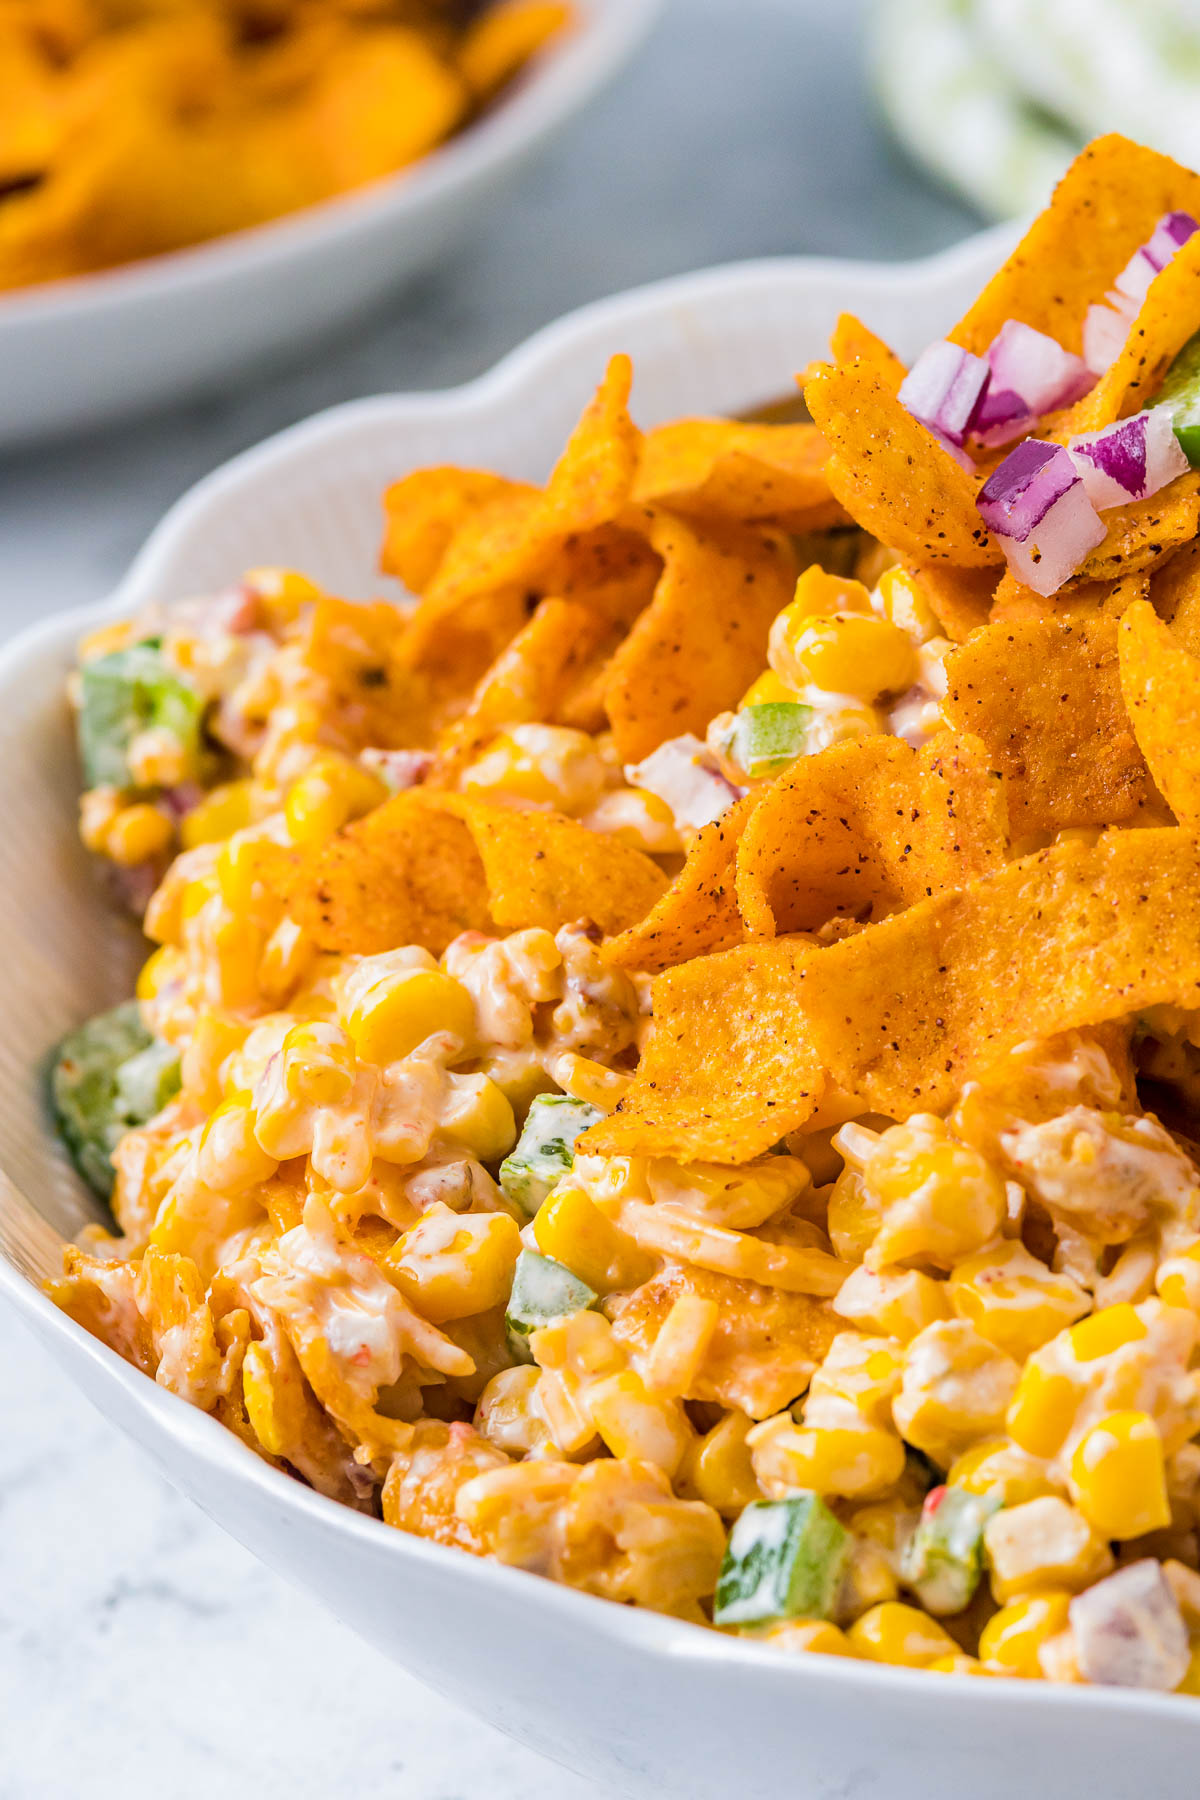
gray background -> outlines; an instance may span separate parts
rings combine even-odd
[[[672,272],[738,258],[798,252],[901,259],[938,249],[977,227],[977,219],[910,170],[872,117],[860,70],[861,11],[854,0],[672,0],[640,59],[439,270],[347,334],[238,392],[89,438],[0,459],[0,630],[105,594],[164,509],[198,477],[231,454],[322,406],[380,390],[449,385],[478,373],[536,328],[578,303]],[[556,1771],[429,1695],[256,1563],[176,1495],[89,1408],[8,1317],[0,1320],[0,1800],[124,1800],[131,1794],[182,1800],[253,1794],[257,1800],[337,1800],[356,1792],[432,1800],[599,1800],[598,1789]]]

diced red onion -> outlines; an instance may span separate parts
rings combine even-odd
[[[1090,371],[1097,376],[1104,374],[1122,351],[1129,335],[1130,319],[1108,304],[1093,304],[1088,307],[1083,329],[1083,360]]]
[[[1149,240],[1138,248],[1118,276],[1107,298],[1110,309],[1131,322],[1144,301],[1154,279],[1172,259],[1179,249],[1199,228],[1195,219],[1185,212],[1174,211],[1160,218]],[[1102,310],[1093,306],[1088,312],[1084,335],[1084,359],[1094,372],[1103,373],[1123,347],[1126,330],[1119,343],[1115,343],[1117,328],[1116,322],[1092,317]],[[1089,351],[1089,323],[1091,342]]]
[[[1083,434],[1072,439],[1067,447],[1093,506],[1099,510],[1150,496],[1189,468],[1188,460],[1175,437],[1168,408],[1152,409],[1121,420],[1099,432]]]
[[[962,447],[987,388],[990,372],[986,362],[945,339],[931,345],[921,353],[899,389],[899,399],[911,414],[951,445]]]
[[[1055,593],[1107,534],[1092,504],[1068,452],[1063,447],[1028,438],[1005,458],[981,489],[976,505],[985,524],[998,537],[1010,567],[1022,582],[1044,596]]]
[[[714,755],[703,742],[691,733],[663,743],[641,762],[625,767],[625,779],[633,786],[656,795],[670,808],[677,827],[685,831],[696,831],[719,818],[746,791],[728,780],[721,771]]]
[[[1080,1671],[1088,1683],[1168,1692],[1176,1688],[1187,1671],[1189,1659],[1188,1632],[1176,1597],[1159,1563],[1150,1557],[1128,1564],[1070,1601],[1069,1616]]]
[[[1086,393],[1094,383],[1094,377],[1082,358],[1067,351],[1053,338],[1019,321],[1008,320],[986,351],[992,377],[992,390],[1012,390],[1025,401],[1030,412],[1040,417],[1069,405]]]
[[[1024,436],[1037,424],[1039,415],[1030,408],[1019,393],[1010,388],[998,388],[994,382],[989,386],[975,419],[971,435],[986,447],[998,447]]]

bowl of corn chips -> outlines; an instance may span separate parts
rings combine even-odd
[[[434,259],[631,55],[656,13],[655,0],[380,0],[380,5],[306,0],[79,0],[18,0],[0,20],[0,386],[5,394],[0,445],[100,423],[179,396],[217,388],[377,302]]]
[[[110,604],[29,632],[0,661],[11,836],[23,852],[0,902],[9,1047],[1,1123],[0,1286],[101,1409],[235,1535],[419,1675],[546,1754],[632,1794],[790,1796],[1007,1800],[1031,1766],[1047,1799],[1192,1793],[1200,1724],[1200,1036],[1200,846],[1196,839],[1200,573],[1200,176],[1114,136],[1089,146],[1020,243],[996,233],[909,268],[794,261],[713,270],[602,303],[562,322],[467,389],[352,404],[288,432],[208,479],[168,517]],[[778,406],[785,372],[800,371],[806,412]]]

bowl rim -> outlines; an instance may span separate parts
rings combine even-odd
[[[382,1555],[483,1584],[526,1610],[541,1605],[564,1622],[647,1659],[719,1663],[732,1669],[807,1682],[816,1690],[907,1695],[924,1704],[939,1696],[978,1697],[1005,1717],[1024,1706],[1085,1717],[1100,1709],[1179,1728],[1200,1723],[1176,1695],[1006,1679],[986,1681],[982,1695],[977,1678],[955,1674],[930,1687],[926,1672],[831,1656],[785,1656],[761,1642],[731,1636],[639,1608],[618,1605],[550,1580],[405,1533],[328,1498],[266,1464],[220,1424],[133,1367],[64,1313],[1,1252],[0,1290],[40,1338],[53,1345],[64,1362],[86,1361],[104,1384],[123,1389],[130,1403],[185,1454],[279,1508],[297,1510],[319,1529],[342,1533]],[[51,655],[64,653],[79,632],[137,601],[166,567],[176,544],[204,513],[242,485],[317,445],[334,443],[361,423],[439,413],[464,416],[514,397],[564,350],[585,349],[602,333],[650,314],[670,314],[682,301],[732,297],[799,283],[833,288],[852,280],[859,294],[870,288],[919,292],[932,283],[948,282],[1009,248],[1014,227],[993,227],[933,256],[906,263],[859,263],[848,259],[792,257],[728,264],[639,287],[582,307],[544,328],[484,374],[456,388],[372,397],[329,408],[241,453],[195,484],[165,515],[116,589],[104,599],[34,622],[0,647],[0,690]],[[11,1182],[0,1169],[0,1207]]]
[[[522,156],[602,89],[648,34],[665,0],[572,0],[579,14],[559,41],[545,46],[477,119],[403,169],[270,220],[191,245],[98,270],[0,292],[0,332],[52,320],[67,324],[106,314],[125,305],[188,292],[202,294],[232,278],[284,267],[313,248],[332,248],[384,232],[401,217],[424,217],[484,176]]]

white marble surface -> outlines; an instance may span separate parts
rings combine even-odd
[[[859,10],[851,0],[674,0],[640,62],[439,272],[352,334],[246,390],[104,436],[0,459],[0,630],[104,593],[166,505],[218,461],[319,406],[379,389],[445,385],[476,373],[538,326],[579,301],[689,267],[744,256],[796,251],[885,256],[918,255],[959,237],[976,222],[899,163],[867,111],[859,68]],[[429,1800],[598,1800],[598,1790],[542,1763],[423,1690],[256,1563],[174,1493],[89,1409],[10,1318],[0,1320],[0,1800],[209,1799],[340,1800],[351,1792]]]

